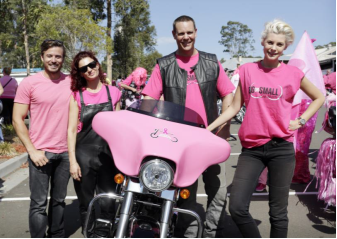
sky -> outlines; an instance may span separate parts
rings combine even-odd
[[[315,46],[328,44],[330,42],[336,42],[336,0],[148,0],[150,5],[150,12],[151,24],[155,26],[157,45],[155,46],[156,50],[163,55],[169,54],[175,51],[177,47],[176,43],[172,36],[172,24],[175,19],[182,15],[187,15],[191,17],[195,20],[197,29],[197,37],[195,47],[202,51],[216,54],[218,58],[230,59],[229,53],[223,52],[224,48],[219,42],[221,38],[221,27],[227,25],[227,21],[236,21],[246,25],[253,31],[253,35],[255,42],[252,46],[256,49],[248,54],[254,56],[263,56],[260,37],[265,23],[277,19],[287,22],[293,29],[295,33],[295,42],[286,49],[283,54],[289,54],[293,53],[304,32],[307,31],[310,37],[316,39]],[[53,3],[62,3],[62,0],[53,0]],[[106,26],[106,20],[99,25]]]
[[[218,58],[230,59],[230,54],[223,52],[224,47],[218,43],[221,38],[220,30],[222,26],[227,25],[227,21],[237,21],[248,26],[253,31],[255,52],[250,52],[250,55],[257,56],[263,56],[263,54],[260,37],[265,23],[274,19],[279,19],[284,21],[291,25],[295,33],[295,41],[283,54],[291,54],[295,49],[297,44],[305,31],[307,31],[310,37],[316,39],[314,46],[327,44],[330,42],[336,42],[336,0],[233,0],[149,0],[151,20],[156,29],[157,51],[164,55],[174,52],[177,48],[176,43],[172,36],[172,23],[178,17],[182,15],[187,15],[191,17],[195,20],[197,29],[196,48],[202,51],[216,54]]]

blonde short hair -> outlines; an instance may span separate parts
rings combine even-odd
[[[288,46],[292,44],[294,40],[295,36],[294,32],[291,26],[280,20],[276,19],[274,20],[266,23],[264,31],[262,32],[261,41],[264,41],[267,37],[268,33],[282,34],[285,35],[286,39],[286,46]]]

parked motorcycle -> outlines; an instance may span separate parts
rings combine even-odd
[[[125,109],[130,106],[137,101],[141,99],[142,96],[139,93],[124,89],[122,91],[121,108],[121,109]],[[128,86],[135,88],[137,88],[136,84],[133,82]]]
[[[206,130],[204,125],[200,123],[201,117],[195,112],[182,106],[170,102],[151,100],[140,100],[126,110],[114,112],[102,112],[96,115],[93,121],[93,129],[108,142],[114,159],[115,164],[121,173],[115,176],[115,181],[119,186],[116,193],[99,194],[90,202],[84,230],[85,237],[158,237],[162,238],[173,237],[174,230],[177,219],[181,214],[187,214],[194,217],[198,224],[198,237],[202,237],[203,223],[199,215],[193,211],[177,208],[178,198],[187,199],[191,193],[185,188],[194,183],[198,178],[209,166],[221,163],[227,160],[230,154],[230,144]],[[93,219],[97,211],[94,206],[96,201],[103,198],[116,202],[117,207],[115,217],[108,219]]]

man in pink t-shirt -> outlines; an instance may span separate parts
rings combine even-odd
[[[0,114],[0,119],[2,115],[3,118],[4,116],[4,123],[9,124],[13,123],[12,122],[13,104],[13,103],[18,85],[16,79],[10,76],[11,72],[11,68],[9,67],[4,67],[2,72],[4,77],[0,78],[0,84],[3,86],[4,90],[3,94],[0,97],[1,102],[2,100],[3,106],[3,110]]]
[[[172,33],[178,48],[176,52],[162,58],[158,59],[149,81],[142,92],[145,96],[144,99],[154,99],[159,100],[162,95],[165,101],[168,101],[183,105],[195,111],[201,116],[200,123],[206,126],[218,117],[217,104],[217,93],[223,101],[222,111],[224,111],[230,104],[233,98],[232,92],[234,88],[217,59],[215,55],[199,51],[194,47],[197,31],[194,20],[190,17],[186,16],[181,16],[174,21]],[[206,237],[225,237],[224,232],[224,209],[227,192],[225,178],[224,166],[217,165],[213,165],[206,170],[203,174],[203,178],[205,185],[205,190],[208,196],[208,205],[206,213],[206,221],[204,235]],[[196,237],[196,231],[195,227],[187,227],[192,224],[189,218],[180,215],[175,230],[175,236],[180,237]],[[178,201],[178,207],[187,209],[195,210],[197,207],[195,200],[197,191],[197,182],[189,187],[191,194],[189,199]],[[229,123],[225,125],[226,138],[230,136],[229,131]]]
[[[29,225],[31,237],[65,237],[64,226],[64,216],[65,200],[69,178],[69,161],[67,143],[68,107],[71,94],[70,85],[70,78],[63,74],[61,70],[65,55],[65,49],[63,43],[57,40],[45,40],[41,45],[41,57],[44,67],[43,71],[32,76],[25,78],[20,84],[14,101],[13,120],[13,125],[19,137],[27,149],[29,165],[29,182],[31,194],[31,198],[29,214]],[[30,124],[29,133],[25,125],[24,120],[28,113],[28,109],[30,113]],[[47,217],[46,211],[49,183],[51,185],[50,192],[49,213]],[[49,228],[46,235],[47,224]]]

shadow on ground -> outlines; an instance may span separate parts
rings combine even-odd
[[[324,201],[317,199],[318,195],[306,196],[308,195],[297,195],[298,199],[298,203],[300,203],[304,206],[308,208],[308,214],[306,215],[308,219],[314,223],[313,228],[321,232],[328,234],[336,234],[336,208],[332,206],[328,207]],[[311,176],[311,182],[308,184],[292,184],[290,188],[298,192],[304,192],[306,189],[306,192],[317,192],[319,188],[316,188],[317,180],[312,174]],[[318,149],[309,149],[309,167],[314,170],[316,170],[316,160],[318,153]],[[315,199],[317,200],[313,200],[313,196]]]

